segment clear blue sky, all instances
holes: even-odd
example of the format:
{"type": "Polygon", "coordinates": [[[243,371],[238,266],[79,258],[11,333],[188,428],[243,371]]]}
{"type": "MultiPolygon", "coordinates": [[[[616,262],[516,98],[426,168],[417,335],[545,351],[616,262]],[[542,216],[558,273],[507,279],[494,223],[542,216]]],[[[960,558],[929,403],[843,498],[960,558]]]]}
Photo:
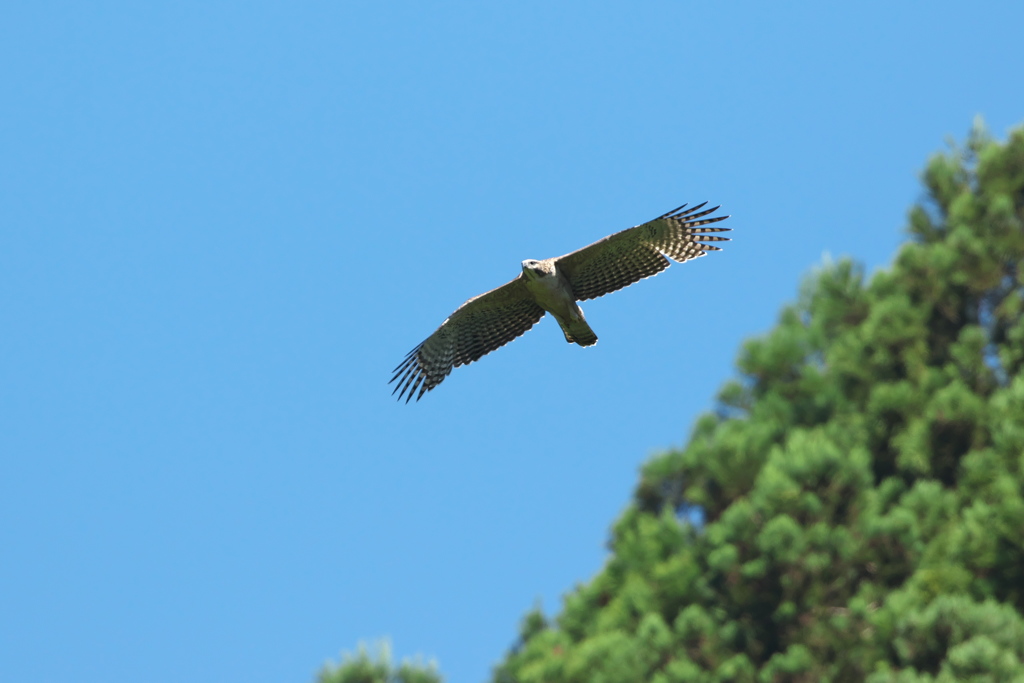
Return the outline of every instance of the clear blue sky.
{"type": "Polygon", "coordinates": [[[609,525],[628,501],[639,465],[657,451],[684,444],[696,415],[710,408],[743,340],[766,330],[822,255],[852,254],[873,270],[891,261],[926,158],[983,116],[997,137],[1024,120],[1024,3],[804,3],[610,3],[210,2],[9,2],[0,13],[0,454],[0,679],[48,682],[307,681],[328,660],[366,640],[391,637],[396,654],[435,657],[452,683],[481,682],[514,639],[521,616],[539,600],[550,614],[566,592],[601,568],[609,525]],[[550,317],[510,346],[453,375],[418,404],[396,404],[387,385],[391,369],[465,299],[515,277],[522,259],[560,255],[682,203],[722,203],[735,238],[723,251],[584,306],[601,343],[590,349],[568,346],[550,317]]]}

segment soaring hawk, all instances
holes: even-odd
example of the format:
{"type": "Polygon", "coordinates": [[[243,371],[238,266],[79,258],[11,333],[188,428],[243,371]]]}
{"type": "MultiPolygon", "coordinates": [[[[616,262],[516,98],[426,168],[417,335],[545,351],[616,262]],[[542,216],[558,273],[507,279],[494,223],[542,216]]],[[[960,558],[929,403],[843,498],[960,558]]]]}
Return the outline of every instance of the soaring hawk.
{"type": "Polygon", "coordinates": [[[446,319],[434,333],[412,350],[395,370],[390,383],[399,380],[393,392],[409,401],[415,395],[417,399],[441,383],[454,367],[468,364],[524,334],[549,311],[561,327],[567,342],[591,347],[598,339],[576,302],[599,297],[661,272],[670,265],[669,257],[678,262],[684,262],[721,249],[706,242],[729,241],[726,237],[708,234],[731,230],[723,227],[704,227],[730,216],[704,218],[720,207],[701,211],[706,202],[687,210],[684,205],[646,223],[615,233],[579,250],[556,258],[523,261],[521,275],[497,288],[468,300],[446,319]]]}

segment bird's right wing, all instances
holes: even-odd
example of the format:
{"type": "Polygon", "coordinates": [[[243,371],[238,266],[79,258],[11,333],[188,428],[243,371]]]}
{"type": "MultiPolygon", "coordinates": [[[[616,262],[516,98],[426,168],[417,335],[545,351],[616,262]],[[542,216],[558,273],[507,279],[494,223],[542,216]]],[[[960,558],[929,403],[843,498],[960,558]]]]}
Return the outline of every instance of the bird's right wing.
{"type": "Polygon", "coordinates": [[[390,383],[399,380],[393,393],[398,392],[399,401],[406,394],[406,403],[416,394],[417,401],[425,393],[441,383],[454,367],[468,364],[522,335],[541,319],[545,312],[532,298],[526,288],[523,275],[509,283],[466,301],[429,337],[411,351],[396,369],[390,383]]]}

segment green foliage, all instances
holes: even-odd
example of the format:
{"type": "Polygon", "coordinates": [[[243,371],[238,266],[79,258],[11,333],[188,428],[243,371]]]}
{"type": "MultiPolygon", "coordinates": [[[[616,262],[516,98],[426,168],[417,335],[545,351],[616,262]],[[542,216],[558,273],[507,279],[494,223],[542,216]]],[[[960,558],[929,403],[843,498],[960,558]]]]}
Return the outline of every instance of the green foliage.
{"type": "Polygon", "coordinates": [[[909,212],[909,242],[900,250],[891,269],[866,279],[861,268],[849,260],[826,264],[807,279],[797,303],[784,309],[773,332],[745,344],[737,363],[741,376],[721,389],[718,410],[697,420],[687,448],[661,455],[645,465],[631,505],[613,527],[609,562],[595,578],[566,597],[563,610],[550,623],[536,611],[526,618],[519,642],[495,672],[495,681],[525,683],[658,681],[1024,681],[1024,129],[999,145],[977,124],[964,147],[932,158],[922,176],[928,198],[909,212]]]}
{"type": "Polygon", "coordinates": [[[390,646],[385,642],[379,645],[376,657],[372,655],[364,645],[360,645],[356,654],[343,653],[340,664],[325,666],[317,678],[318,683],[441,683],[443,679],[438,672],[436,665],[432,662],[426,665],[420,662],[403,661],[396,669],[391,660],[390,646]]]}

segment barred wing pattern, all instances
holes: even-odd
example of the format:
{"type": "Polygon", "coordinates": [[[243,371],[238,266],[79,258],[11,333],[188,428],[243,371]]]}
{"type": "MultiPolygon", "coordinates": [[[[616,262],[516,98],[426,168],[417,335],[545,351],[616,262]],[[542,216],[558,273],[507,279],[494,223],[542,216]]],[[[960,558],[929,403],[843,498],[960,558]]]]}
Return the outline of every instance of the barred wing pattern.
{"type": "Polygon", "coordinates": [[[412,350],[395,370],[390,383],[399,380],[392,394],[398,391],[398,398],[406,397],[406,404],[415,394],[417,400],[444,380],[453,368],[471,363],[522,335],[540,320],[545,312],[530,296],[526,289],[524,276],[520,277],[500,287],[466,301],[428,338],[412,350]]]}
{"type": "Polygon", "coordinates": [[[701,219],[717,210],[718,206],[701,212],[707,201],[686,211],[684,205],[644,224],[618,232],[581,249],[556,259],[556,265],[567,277],[578,301],[600,297],[660,272],[670,265],[669,257],[678,262],[682,262],[705,255],[707,251],[716,251],[721,249],[706,242],[729,241],[724,237],[706,234],[729,231],[729,228],[703,227],[724,220],[729,216],[701,219]]]}

